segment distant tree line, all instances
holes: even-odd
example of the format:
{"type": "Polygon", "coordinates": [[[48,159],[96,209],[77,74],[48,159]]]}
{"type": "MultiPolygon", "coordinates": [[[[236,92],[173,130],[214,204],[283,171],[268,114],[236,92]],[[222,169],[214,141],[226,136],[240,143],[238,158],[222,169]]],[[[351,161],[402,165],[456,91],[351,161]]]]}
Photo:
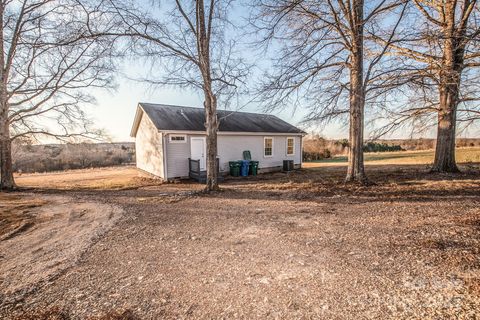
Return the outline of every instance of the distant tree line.
{"type": "MultiPolygon", "coordinates": [[[[347,139],[333,140],[328,140],[316,135],[305,138],[303,143],[304,147],[303,154],[303,161],[315,161],[330,158],[337,155],[343,155],[347,154],[349,146],[347,139]]],[[[386,152],[403,151],[402,145],[383,142],[369,141],[363,145],[363,152],[386,152]]]]}
{"type": "MultiPolygon", "coordinates": [[[[348,145],[348,139],[340,139],[338,140],[326,139],[318,135],[309,135],[303,139],[303,161],[315,161],[329,158],[340,155],[344,156],[347,155],[348,145]]],[[[387,152],[423,150],[434,150],[436,140],[432,139],[419,138],[417,139],[398,139],[369,141],[365,142],[363,150],[365,152],[387,152]]],[[[480,147],[480,139],[470,138],[457,138],[456,148],[480,147]]]]}
{"type": "Polygon", "coordinates": [[[15,172],[26,173],[58,171],[65,170],[115,166],[131,164],[135,163],[135,148],[133,143],[99,143],[95,144],[82,143],[78,144],[58,144],[36,145],[13,145],[13,151],[14,157],[13,168],[15,172]]]}

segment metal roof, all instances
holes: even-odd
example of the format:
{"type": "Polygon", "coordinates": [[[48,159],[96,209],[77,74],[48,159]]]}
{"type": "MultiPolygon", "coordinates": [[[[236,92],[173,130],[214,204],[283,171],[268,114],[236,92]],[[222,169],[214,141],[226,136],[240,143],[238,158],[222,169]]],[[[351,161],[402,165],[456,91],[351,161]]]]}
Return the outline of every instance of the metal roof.
{"type": "MultiPolygon", "coordinates": [[[[200,131],[205,132],[205,114],[203,108],[167,105],[163,104],[139,103],[139,107],[146,113],[158,130],[181,131],[200,131]]],[[[281,133],[304,134],[305,132],[273,115],[244,112],[222,110],[218,110],[219,131],[228,132],[281,133]]],[[[136,133],[135,124],[132,133],[136,133]]]]}

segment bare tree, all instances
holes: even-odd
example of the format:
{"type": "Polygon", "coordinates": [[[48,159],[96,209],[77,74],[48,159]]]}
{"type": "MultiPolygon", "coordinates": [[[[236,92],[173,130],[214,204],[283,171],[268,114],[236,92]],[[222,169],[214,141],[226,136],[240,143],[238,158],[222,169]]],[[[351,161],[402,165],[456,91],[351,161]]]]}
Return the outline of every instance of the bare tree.
{"type": "Polygon", "coordinates": [[[391,69],[382,61],[395,37],[397,26],[404,13],[405,1],[375,1],[365,4],[363,0],[316,1],[304,0],[283,0],[279,1],[261,0],[258,3],[259,11],[254,17],[253,24],[263,36],[262,41],[268,45],[280,46],[281,50],[273,64],[273,72],[268,73],[261,89],[263,103],[269,108],[292,105],[305,107],[310,110],[310,115],[305,121],[329,121],[335,118],[349,116],[349,149],[347,182],[354,181],[364,183],[368,182],[364,169],[363,149],[364,137],[364,116],[366,103],[375,104],[386,89],[380,82],[391,69]],[[374,34],[382,37],[386,43],[381,45],[372,40],[374,34]],[[395,18],[389,20],[381,19],[387,15],[395,18]]]}
{"type": "Polygon", "coordinates": [[[455,157],[455,139],[458,124],[467,126],[480,118],[479,99],[480,74],[476,68],[480,66],[480,12],[477,0],[465,0],[427,1],[415,0],[410,3],[411,7],[408,19],[405,20],[409,30],[404,37],[391,44],[392,51],[397,57],[397,64],[403,69],[397,78],[406,87],[404,91],[406,98],[402,99],[404,103],[386,109],[385,115],[390,119],[389,123],[380,129],[383,133],[412,124],[414,129],[421,131],[427,129],[436,124],[437,128],[437,137],[434,163],[431,170],[435,172],[458,172],[455,157]]]}
{"type": "Polygon", "coordinates": [[[83,108],[84,104],[94,102],[94,98],[83,89],[96,87],[103,88],[112,86],[113,56],[115,52],[111,42],[115,39],[84,37],[87,20],[90,26],[104,30],[115,27],[115,19],[104,15],[99,9],[101,2],[82,0],[25,0],[21,1],[0,1],[0,154],[1,174],[0,189],[11,189],[15,187],[12,169],[12,141],[21,138],[30,139],[41,136],[64,138],[94,134],[83,108]]]}
{"type": "MultiPolygon", "coordinates": [[[[204,95],[205,124],[207,140],[207,178],[205,191],[209,192],[218,189],[217,165],[217,134],[219,122],[217,115],[217,109],[219,100],[225,108],[232,97],[236,96],[240,87],[249,71],[248,67],[239,56],[235,50],[236,44],[235,38],[227,35],[227,30],[233,31],[232,24],[229,20],[229,11],[231,7],[231,1],[221,0],[202,1],[204,0],[188,1],[177,0],[171,3],[161,3],[160,10],[154,14],[150,14],[144,10],[138,8],[134,10],[127,6],[116,5],[117,1],[110,1],[127,27],[123,34],[109,34],[132,38],[135,43],[135,55],[145,58],[152,63],[153,74],[142,80],[154,86],[171,86],[199,90],[204,95]]],[[[161,1],[153,1],[154,4],[161,1]]]]}

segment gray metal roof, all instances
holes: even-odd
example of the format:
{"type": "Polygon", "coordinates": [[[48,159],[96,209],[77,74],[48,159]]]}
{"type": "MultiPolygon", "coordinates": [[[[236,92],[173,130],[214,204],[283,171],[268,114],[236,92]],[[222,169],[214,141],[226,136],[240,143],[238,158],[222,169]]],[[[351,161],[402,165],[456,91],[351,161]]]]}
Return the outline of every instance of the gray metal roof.
{"type": "MultiPolygon", "coordinates": [[[[203,108],[176,106],[161,104],[139,103],[141,107],[159,130],[197,131],[205,131],[205,116],[203,108]]],[[[277,133],[290,133],[303,134],[305,132],[273,115],[221,110],[218,110],[219,127],[219,131],[236,132],[254,132],[277,133]]]]}

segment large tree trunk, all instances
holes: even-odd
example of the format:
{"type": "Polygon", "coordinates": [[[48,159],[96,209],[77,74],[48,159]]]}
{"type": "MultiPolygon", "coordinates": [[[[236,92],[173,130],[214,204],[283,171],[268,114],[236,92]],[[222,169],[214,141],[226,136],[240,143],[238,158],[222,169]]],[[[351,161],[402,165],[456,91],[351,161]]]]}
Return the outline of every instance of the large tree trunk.
{"type": "Polygon", "coordinates": [[[459,100],[459,95],[461,76],[463,69],[465,50],[465,45],[464,38],[466,31],[465,26],[459,26],[457,29],[455,15],[456,1],[448,0],[445,6],[445,10],[446,22],[442,32],[445,38],[444,43],[442,64],[440,72],[439,99],[440,97],[439,105],[437,129],[437,139],[436,143],[434,163],[431,171],[436,172],[459,172],[456,162],[455,157],[456,115],[459,100]]]}
{"type": "Polygon", "coordinates": [[[218,129],[217,108],[217,103],[215,95],[211,94],[205,94],[205,112],[206,118],[207,152],[207,179],[206,184],[205,191],[209,192],[219,189],[218,184],[217,152],[217,133],[218,129]]]}
{"type": "Polygon", "coordinates": [[[9,125],[7,119],[6,112],[5,110],[2,112],[0,112],[0,190],[11,190],[15,188],[15,184],[13,176],[12,156],[11,149],[11,140],[9,132],[9,125]]]}
{"type": "Polygon", "coordinates": [[[363,0],[354,1],[354,16],[356,23],[353,33],[352,49],[350,63],[350,119],[348,163],[346,182],[355,182],[366,183],[367,180],[364,169],[363,144],[364,136],[364,116],[365,94],[363,83],[363,0]]]}
{"type": "Polygon", "coordinates": [[[433,172],[458,172],[459,170],[456,164],[455,155],[455,145],[456,123],[456,107],[457,103],[456,92],[458,95],[458,89],[450,89],[448,85],[447,88],[440,89],[440,109],[438,114],[437,135],[434,164],[431,170],[433,172]]]}

